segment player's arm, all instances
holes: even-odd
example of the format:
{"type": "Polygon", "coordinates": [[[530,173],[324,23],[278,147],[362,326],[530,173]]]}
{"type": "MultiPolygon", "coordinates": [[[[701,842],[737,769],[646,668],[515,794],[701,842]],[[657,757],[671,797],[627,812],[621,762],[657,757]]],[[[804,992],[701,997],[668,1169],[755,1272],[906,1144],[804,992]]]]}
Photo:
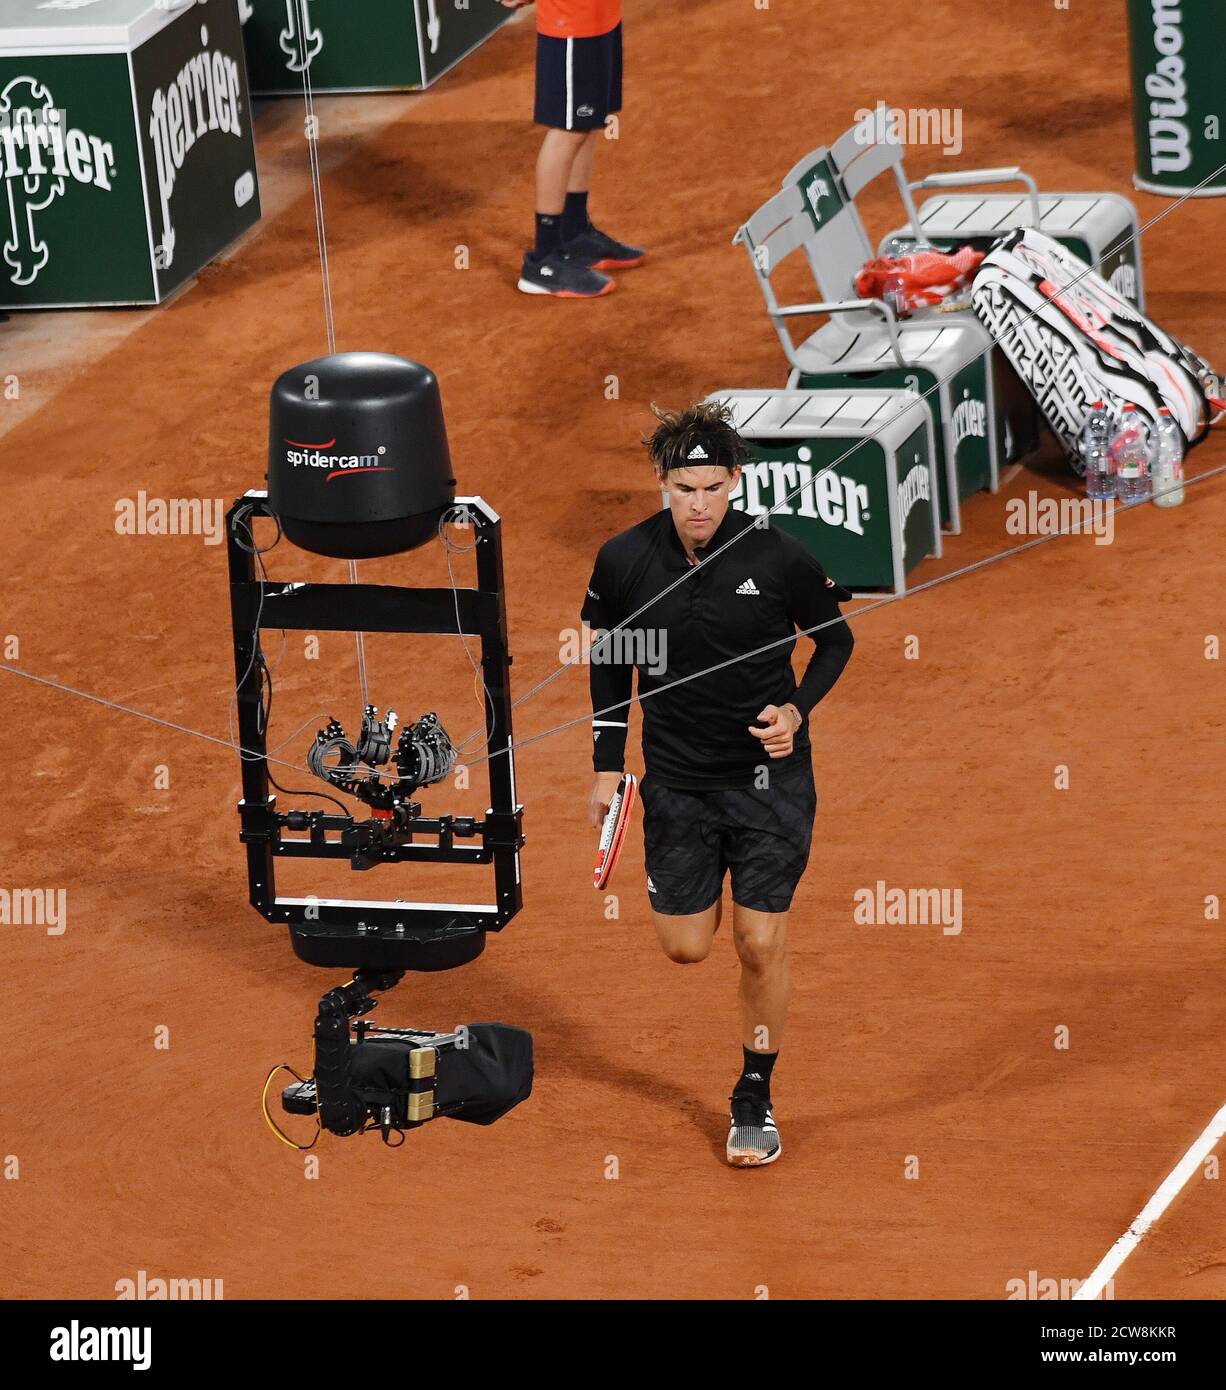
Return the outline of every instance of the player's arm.
{"type": "Polygon", "coordinates": [[[791,702],[803,721],[807,719],[813,708],[833,689],[850,659],[854,645],[852,630],[842,616],[839,604],[851,598],[852,594],[826,575],[817,560],[803,546],[792,546],[787,571],[790,616],[798,629],[808,633],[814,643],[814,651],[791,702]]]}
{"type": "Polygon", "coordinates": [[[593,767],[596,775],[588,807],[590,824],[601,825],[624,769],[630,703],[633,691],[633,665],[613,663],[612,639],[602,641],[603,635],[619,621],[616,576],[606,552],[602,548],[588,587],[581,615],[585,631],[590,632],[589,683],[592,706],[593,767]]]}
{"type": "Polygon", "coordinates": [[[749,728],[772,758],[783,758],[792,752],[794,737],[811,712],[836,684],[851,656],[854,640],[850,627],[843,618],[838,604],[852,595],[827,577],[816,559],[799,544],[789,545],[785,572],[789,614],[796,628],[809,634],[815,645],[812,656],[791,700],[779,706],[767,705],[757,717],[762,728],[749,728]]]}
{"type": "Polygon", "coordinates": [[[633,666],[599,663],[594,660],[589,667],[589,684],[594,717],[592,722],[593,762],[596,777],[589,803],[589,820],[594,827],[601,824],[624,771],[628,725],[629,703],[632,697],[633,666]]]}

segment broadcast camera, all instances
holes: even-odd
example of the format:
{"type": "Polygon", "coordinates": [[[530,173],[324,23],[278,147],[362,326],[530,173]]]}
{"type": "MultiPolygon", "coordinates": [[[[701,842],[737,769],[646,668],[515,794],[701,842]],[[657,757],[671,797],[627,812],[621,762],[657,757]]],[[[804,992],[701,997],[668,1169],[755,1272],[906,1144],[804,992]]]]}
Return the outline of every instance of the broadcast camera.
{"type": "Polygon", "coordinates": [[[406,972],[449,970],[475,959],[521,907],[522,808],[516,801],[500,519],[482,498],[456,498],[437,379],[425,366],[383,353],[341,353],[306,362],[282,374],[272,389],[267,491],[248,491],[228,512],[227,539],[243,797],[239,804],[240,840],[246,847],[250,902],[270,921],[287,924],[296,956],[315,966],[352,968],[354,980],[324,995],[315,1024],[315,1075],[287,1088],[281,1099],[286,1112],[317,1115],[321,1129],[344,1135],[377,1128],[385,1139],[437,1116],[489,1123],[530,1094],[532,1074],[531,1037],[503,1024],[473,1024],[445,1033],[355,1024],[406,972]],[[360,732],[353,742],[335,717],[317,733],[306,760],[310,773],[367,812],[278,803],[273,786],[288,798],[313,798],[281,787],[270,771],[267,738],[273,680],[259,640],[265,629],[354,632],[361,633],[420,633],[478,638],[487,719],[483,755],[490,797],[485,816],[425,815],[414,794],[446,778],[457,762],[456,748],[434,712],[400,726],[396,713],[364,701],[360,732]],[[356,872],[420,861],[489,865],[493,872],[493,902],[453,903],[277,895],[276,865],[279,858],[347,860],[356,872]],[[407,553],[441,537],[449,518],[472,527],[477,586],[440,589],[362,584],[356,578],[357,560],[407,553]],[[283,538],[304,551],[350,561],[349,583],[273,582],[263,558],[283,538]],[[276,526],[271,544],[257,545],[256,525],[263,517],[276,526]]]}

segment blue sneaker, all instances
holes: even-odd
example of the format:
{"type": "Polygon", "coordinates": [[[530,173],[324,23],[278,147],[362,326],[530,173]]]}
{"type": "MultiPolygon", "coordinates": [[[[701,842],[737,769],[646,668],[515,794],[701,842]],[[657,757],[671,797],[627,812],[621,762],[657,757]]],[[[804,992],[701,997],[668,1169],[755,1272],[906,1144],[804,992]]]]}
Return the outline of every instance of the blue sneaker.
{"type": "Polygon", "coordinates": [[[613,290],[615,284],[611,278],[573,258],[566,250],[552,252],[539,260],[526,253],[517,289],[527,294],[546,295],[561,298],[590,298],[603,296],[613,290]]]}
{"type": "Polygon", "coordinates": [[[640,265],[647,255],[644,249],[618,242],[592,225],[587,230],[565,244],[566,253],[581,263],[599,271],[631,268],[640,265]]]}

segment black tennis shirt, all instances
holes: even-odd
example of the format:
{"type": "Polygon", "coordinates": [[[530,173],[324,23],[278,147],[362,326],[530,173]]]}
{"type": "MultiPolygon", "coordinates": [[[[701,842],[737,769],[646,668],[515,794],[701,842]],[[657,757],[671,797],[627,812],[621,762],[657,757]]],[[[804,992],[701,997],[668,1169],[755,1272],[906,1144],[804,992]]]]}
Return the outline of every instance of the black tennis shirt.
{"type": "Polygon", "coordinates": [[[594,767],[598,771],[623,771],[629,705],[635,669],[643,717],[643,753],[646,772],[661,784],[696,790],[750,787],[762,765],[780,772],[810,759],[807,716],[836,682],[852,652],[853,637],[837,606],[852,595],[829,579],[814,556],[796,539],[730,508],[708,544],[697,551],[698,565],[690,565],[669,510],[663,510],[606,542],[599,551],[582,611],[583,623],[613,635],[591,649],[590,682],[593,706],[594,767]],[[805,718],[789,757],[771,761],[761,742],[748,731],[765,705],[795,704],[805,718]],[[826,623],[812,638],[816,647],[799,687],[790,668],[796,630],[826,623]],[[712,672],[708,669],[735,658],[743,658],[712,672]]]}

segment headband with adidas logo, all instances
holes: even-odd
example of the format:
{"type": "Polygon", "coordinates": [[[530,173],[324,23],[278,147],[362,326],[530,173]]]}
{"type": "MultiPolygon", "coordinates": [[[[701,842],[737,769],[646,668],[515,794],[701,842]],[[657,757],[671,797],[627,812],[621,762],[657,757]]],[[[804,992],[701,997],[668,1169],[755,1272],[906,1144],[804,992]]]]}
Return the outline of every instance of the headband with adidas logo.
{"type": "Polygon", "coordinates": [[[706,460],[710,457],[707,452],[703,447],[701,443],[696,443],[686,456],[687,461],[699,459],[706,460]]]}

